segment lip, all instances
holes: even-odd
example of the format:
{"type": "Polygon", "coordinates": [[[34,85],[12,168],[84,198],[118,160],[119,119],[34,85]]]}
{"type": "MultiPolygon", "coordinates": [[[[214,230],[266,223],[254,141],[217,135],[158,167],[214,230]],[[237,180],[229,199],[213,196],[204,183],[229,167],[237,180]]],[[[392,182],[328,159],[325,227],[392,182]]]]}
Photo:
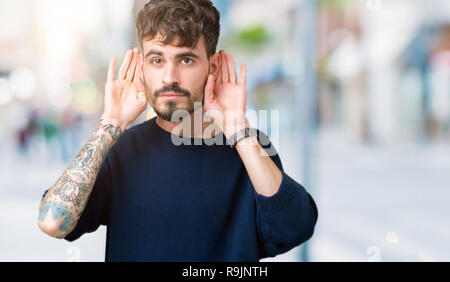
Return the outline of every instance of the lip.
{"type": "Polygon", "coordinates": [[[162,96],[184,96],[184,94],[182,94],[174,92],[165,92],[160,95],[162,96]]]}
{"type": "Polygon", "coordinates": [[[159,96],[169,99],[174,99],[176,98],[186,96],[184,95],[179,93],[171,92],[165,92],[159,96]]]}

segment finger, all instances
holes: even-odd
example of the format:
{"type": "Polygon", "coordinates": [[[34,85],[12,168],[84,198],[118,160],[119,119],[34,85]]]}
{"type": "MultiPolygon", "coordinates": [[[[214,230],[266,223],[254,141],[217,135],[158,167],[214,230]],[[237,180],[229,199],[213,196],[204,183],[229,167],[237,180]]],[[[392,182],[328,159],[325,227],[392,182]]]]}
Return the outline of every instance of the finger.
{"type": "Polygon", "coordinates": [[[222,71],[222,77],[223,83],[229,82],[229,78],[227,62],[224,51],[221,51],[222,71]]]}
{"type": "Polygon", "coordinates": [[[242,64],[240,68],[240,72],[239,83],[240,85],[244,85],[245,87],[247,79],[246,66],[245,64],[242,64]]]}
{"type": "Polygon", "coordinates": [[[140,63],[140,59],[141,55],[139,54],[137,57],[137,61],[135,74],[133,78],[133,83],[137,83],[139,78],[140,63]]]}
{"type": "Polygon", "coordinates": [[[138,59],[138,63],[135,76],[134,79],[134,83],[136,87],[137,91],[142,92],[146,91],[145,90],[145,86],[142,77],[143,76],[142,71],[142,56],[143,55],[139,54],[138,59]]]}
{"type": "Polygon", "coordinates": [[[205,97],[205,103],[210,103],[212,102],[214,97],[213,95],[214,83],[214,78],[212,74],[208,75],[207,82],[206,84],[204,93],[205,97]]]}
{"type": "Polygon", "coordinates": [[[227,54],[227,62],[229,73],[230,78],[230,82],[237,84],[237,76],[234,61],[231,54],[227,54]]]}
{"type": "Polygon", "coordinates": [[[130,50],[128,50],[125,57],[123,62],[119,70],[118,79],[125,80],[126,76],[129,66],[130,63],[133,55],[133,52],[130,50]]]}
{"type": "Polygon", "coordinates": [[[138,60],[139,49],[138,48],[134,48],[133,53],[133,57],[127,73],[126,79],[130,81],[133,81],[135,76],[136,68],[138,60]]]}
{"type": "Polygon", "coordinates": [[[116,61],[115,58],[112,58],[110,61],[108,71],[107,80],[111,82],[115,81],[114,80],[115,70],[116,61]]]}
{"type": "Polygon", "coordinates": [[[222,84],[223,84],[222,66],[222,58],[223,57],[219,56],[220,60],[219,61],[219,68],[218,72],[217,83],[222,84]]]}
{"type": "Polygon", "coordinates": [[[217,77],[215,79],[215,84],[217,84],[217,85],[221,83],[222,83],[222,78],[221,69],[219,69],[218,72],[217,77]]]}

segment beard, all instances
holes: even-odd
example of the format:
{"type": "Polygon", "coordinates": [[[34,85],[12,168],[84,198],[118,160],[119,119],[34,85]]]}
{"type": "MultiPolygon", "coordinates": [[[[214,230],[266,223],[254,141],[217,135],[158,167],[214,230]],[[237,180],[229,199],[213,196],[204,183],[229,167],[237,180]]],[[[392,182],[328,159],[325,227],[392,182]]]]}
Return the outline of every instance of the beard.
{"type": "MultiPolygon", "coordinates": [[[[155,113],[161,118],[166,121],[172,122],[172,117],[176,110],[181,110],[177,107],[177,103],[174,101],[167,101],[163,106],[157,107],[154,108],[155,113]]],[[[185,107],[184,111],[185,109],[189,114],[193,112],[193,107],[192,105],[192,110],[190,106],[191,103],[189,103],[187,109],[185,107]]]]}
{"type": "Polygon", "coordinates": [[[177,84],[173,84],[169,86],[164,86],[154,91],[150,89],[145,81],[144,82],[146,93],[150,94],[151,105],[156,114],[161,118],[166,121],[172,122],[172,117],[183,118],[191,114],[196,110],[195,106],[199,101],[202,106],[203,102],[203,92],[207,81],[207,76],[201,87],[194,92],[193,96],[189,90],[180,88],[177,84]],[[183,94],[183,97],[175,100],[171,100],[163,101],[163,99],[157,99],[163,92],[174,92],[178,93],[183,94]],[[200,97],[200,100],[195,100],[195,97],[200,97]],[[178,114],[174,115],[175,111],[178,114]]]}

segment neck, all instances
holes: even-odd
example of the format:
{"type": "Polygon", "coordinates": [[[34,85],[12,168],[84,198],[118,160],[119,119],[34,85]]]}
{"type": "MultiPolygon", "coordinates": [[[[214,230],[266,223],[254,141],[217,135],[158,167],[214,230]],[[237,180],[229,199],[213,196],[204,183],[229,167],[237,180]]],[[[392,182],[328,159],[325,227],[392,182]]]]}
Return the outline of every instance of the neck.
{"type": "MultiPolygon", "coordinates": [[[[190,122],[190,134],[187,130],[186,134],[182,129],[181,131],[182,137],[197,138],[212,138],[219,133],[220,130],[215,126],[216,130],[209,130],[208,129],[209,133],[205,133],[205,129],[210,126],[212,126],[213,122],[207,122],[203,120],[204,115],[205,111],[204,111],[203,107],[200,109],[195,111],[188,116],[186,122],[190,122]]],[[[156,118],[156,123],[163,129],[168,132],[172,133],[177,126],[183,123],[185,118],[181,119],[177,122],[172,122],[164,120],[158,116],[156,118]]]]}

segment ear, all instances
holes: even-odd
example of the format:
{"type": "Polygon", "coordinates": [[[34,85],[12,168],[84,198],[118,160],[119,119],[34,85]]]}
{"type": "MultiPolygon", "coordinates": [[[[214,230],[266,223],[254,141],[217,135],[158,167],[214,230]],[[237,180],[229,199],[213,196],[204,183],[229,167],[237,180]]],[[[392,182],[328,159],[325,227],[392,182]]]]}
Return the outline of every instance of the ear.
{"type": "Polygon", "coordinates": [[[218,53],[214,53],[210,58],[210,74],[212,74],[215,82],[220,73],[221,65],[221,57],[218,53]]]}

